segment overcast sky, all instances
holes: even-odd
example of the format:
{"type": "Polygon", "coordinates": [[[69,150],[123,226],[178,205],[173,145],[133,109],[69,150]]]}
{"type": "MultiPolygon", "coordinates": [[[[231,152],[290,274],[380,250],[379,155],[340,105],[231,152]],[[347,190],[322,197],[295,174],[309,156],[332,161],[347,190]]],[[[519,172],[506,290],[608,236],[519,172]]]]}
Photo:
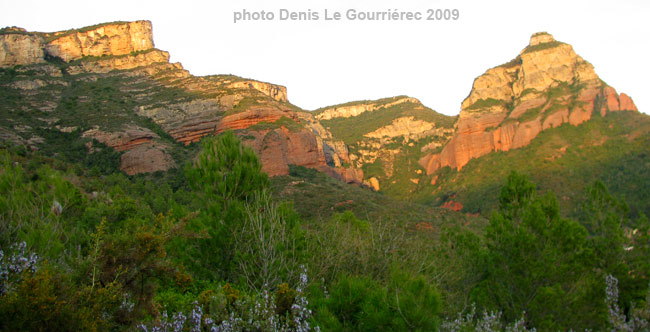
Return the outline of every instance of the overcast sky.
{"type": "Polygon", "coordinates": [[[180,63],[194,75],[231,74],[284,85],[288,88],[289,100],[298,106],[310,110],[329,105],[363,99],[373,99],[404,94],[420,99],[424,104],[442,113],[453,115],[458,114],[462,100],[469,94],[474,79],[488,69],[513,59],[528,43],[530,35],[539,31],[548,31],[558,40],[572,44],[577,53],[594,65],[598,75],[614,88],[631,96],[641,111],[650,113],[650,96],[648,92],[650,76],[650,0],[607,1],[593,0],[488,1],[348,0],[313,1],[309,0],[253,1],[81,1],[0,1],[0,26],[20,26],[32,31],[55,31],[111,21],[145,19],[153,21],[155,47],[171,52],[171,61],[180,63]],[[349,9],[360,11],[402,11],[421,12],[424,16],[422,21],[349,21],[344,18],[349,9]],[[234,11],[271,11],[275,16],[273,21],[241,21],[234,24],[234,11]],[[281,10],[319,12],[319,20],[297,21],[281,21],[279,15],[281,10]],[[459,9],[459,20],[425,21],[428,9],[459,9]],[[342,12],[342,21],[324,21],[324,10],[342,12]]]}

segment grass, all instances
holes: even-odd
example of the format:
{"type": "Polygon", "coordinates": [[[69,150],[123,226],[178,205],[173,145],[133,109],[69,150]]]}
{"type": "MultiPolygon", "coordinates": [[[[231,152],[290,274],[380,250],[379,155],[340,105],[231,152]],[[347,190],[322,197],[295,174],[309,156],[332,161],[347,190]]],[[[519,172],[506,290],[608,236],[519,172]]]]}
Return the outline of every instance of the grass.
{"type": "Polygon", "coordinates": [[[564,45],[568,45],[566,44],[558,41],[554,41],[552,42],[548,42],[526,47],[522,53],[523,54],[524,54],[541,51],[544,50],[558,47],[564,45]]]}
{"type": "Polygon", "coordinates": [[[466,108],[466,110],[477,110],[506,104],[507,102],[504,100],[495,99],[491,98],[486,98],[488,99],[481,99],[475,102],[471,105],[466,108]]]}

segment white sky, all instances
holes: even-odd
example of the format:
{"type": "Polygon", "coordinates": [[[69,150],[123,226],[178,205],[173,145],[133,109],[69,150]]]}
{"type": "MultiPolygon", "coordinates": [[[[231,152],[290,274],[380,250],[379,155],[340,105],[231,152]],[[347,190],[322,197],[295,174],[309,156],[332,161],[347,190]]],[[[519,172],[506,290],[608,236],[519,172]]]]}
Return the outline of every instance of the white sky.
{"type": "Polygon", "coordinates": [[[153,21],[155,47],[171,52],[171,61],[179,62],[194,75],[231,74],[284,85],[288,88],[289,100],[298,106],[309,109],[360,99],[374,99],[403,94],[418,98],[426,105],[442,113],[453,115],[458,114],[462,100],[469,94],[474,79],[488,69],[513,59],[528,43],[530,35],[539,31],[548,31],[558,40],[572,44],[577,53],[594,65],[600,78],[618,90],[631,96],[641,111],[650,113],[648,82],[650,75],[650,0],[611,1],[589,0],[489,1],[351,0],[207,1],[64,1],[0,0],[0,26],[20,26],[32,31],[57,31],[111,21],[146,19],[153,21]],[[325,22],[322,15],[324,9],[344,11],[351,8],[362,10],[381,10],[394,9],[426,12],[429,8],[456,8],[461,11],[459,21],[371,22],[325,22]],[[241,9],[274,11],[277,20],[233,23],[233,12],[241,9]],[[321,13],[320,21],[278,21],[277,12],[282,8],[294,11],[316,11],[321,13]]]}

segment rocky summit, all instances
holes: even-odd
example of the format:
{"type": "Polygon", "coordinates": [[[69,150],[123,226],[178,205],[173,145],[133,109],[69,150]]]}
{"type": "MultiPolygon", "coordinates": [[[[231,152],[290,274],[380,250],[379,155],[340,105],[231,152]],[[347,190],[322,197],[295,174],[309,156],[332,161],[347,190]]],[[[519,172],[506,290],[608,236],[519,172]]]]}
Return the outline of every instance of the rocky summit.
{"type": "Polygon", "coordinates": [[[420,158],[420,163],[426,170],[430,174],[443,167],[448,166],[459,170],[472,159],[480,157],[494,151],[506,151],[528,145],[541,131],[568,123],[578,125],[590,119],[594,112],[604,115],[609,112],[624,111],[638,111],[632,99],[623,93],[619,95],[616,90],[603,82],[596,74],[592,65],[576,54],[570,45],[557,41],[549,34],[544,32],[535,34],[531,37],[529,45],[512,61],[488,70],[475,80],[469,96],[462,102],[461,110],[454,135],[439,153],[430,153],[420,158]]]}

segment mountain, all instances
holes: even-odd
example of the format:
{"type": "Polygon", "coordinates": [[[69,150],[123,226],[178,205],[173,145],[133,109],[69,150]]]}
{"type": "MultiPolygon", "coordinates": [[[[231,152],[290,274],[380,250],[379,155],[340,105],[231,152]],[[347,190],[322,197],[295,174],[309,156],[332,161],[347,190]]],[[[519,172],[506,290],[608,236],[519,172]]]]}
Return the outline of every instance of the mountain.
{"type": "Polygon", "coordinates": [[[429,175],[442,167],[448,166],[460,170],[471,159],[480,157],[494,151],[506,151],[528,145],[541,131],[559,126],[564,123],[578,125],[589,120],[595,111],[604,116],[608,112],[627,110],[638,111],[633,102],[626,94],[618,95],[614,89],[606,84],[596,75],[593,66],[576,54],[570,45],[556,41],[549,33],[537,33],[532,36],[529,45],[520,52],[519,56],[505,64],[491,69],[476,79],[469,95],[462,103],[455,135],[439,154],[431,154],[424,156],[420,162],[429,175]]]}
{"type": "Polygon", "coordinates": [[[447,117],[425,107],[413,98],[397,97],[373,101],[361,101],[328,107],[315,111],[316,117],[334,136],[348,143],[353,167],[364,169],[364,175],[372,181],[376,188],[392,196],[474,213],[488,213],[497,206],[498,189],[511,171],[524,172],[532,176],[541,191],[550,190],[563,198],[564,211],[576,210],[578,202],[572,199],[594,180],[603,180],[616,194],[626,196],[635,207],[632,211],[650,213],[650,207],[646,202],[650,195],[636,185],[649,182],[647,148],[649,117],[638,112],[631,98],[623,93],[619,94],[599,78],[592,65],[576,54],[570,45],[555,40],[549,33],[535,33],[528,44],[513,60],[488,70],[476,79],[468,96],[462,103],[459,117],[447,117]]]}
{"type": "Polygon", "coordinates": [[[348,182],[360,182],[362,177],[357,171],[344,169],[340,160],[347,160],[347,150],[344,144],[333,139],[311,114],[289,103],[286,87],[228,75],[194,77],[178,63],[169,63],[169,53],[154,48],[151,21],[107,23],[80,29],[51,33],[28,32],[19,28],[7,28],[0,30],[0,86],[2,91],[0,134],[3,139],[41,150],[54,144],[52,137],[66,135],[88,145],[92,154],[92,139],[120,152],[119,168],[129,174],[164,171],[185,163],[193,152],[191,145],[207,135],[217,134],[229,129],[236,130],[245,143],[258,153],[263,162],[263,170],[271,175],[288,174],[288,165],[292,164],[314,168],[348,182]]]}
{"type": "Polygon", "coordinates": [[[511,170],[525,171],[534,177],[541,190],[552,190],[565,198],[567,207],[577,203],[570,198],[592,180],[604,180],[613,190],[639,204],[638,210],[649,212],[645,192],[614,183],[648,183],[648,172],[630,170],[633,164],[647,170],[646,127],[648,116],[639,113],[631,98],[607,85],[597,75],[593,66],[576,54],[571,46],[555,40],[549,33],[534,33],[528,45],[511,61],[490,69],[476,79],[457,116],[445,116],[423,105],[416,98],[400,96],[335,105],[308,112],[290,103],[286,87],[230,75],[193,76],[179,63],[169,63],[169,53],[155,48],[150,21],[108,23],[53,33],[30,32],[16,27],[0,29],[0,138],[76,162],[82,158],[87,166],[108,172],[119,169],[130,175],[179,168],[198,152],[197,142],[203,137],[232,130],[259,155],[265,172],[272,176],[289,175],[291,165],[310,167],[344,182],[364,186],[401,200],[409,200],[473,213],[486,212],[495,207],[495,201],[481,198],[497,189],[511,170]],[[628,164],[621,164],[620,151],[628,152],[628,164]],[[582,160],[565,164],[569,156],[582,156],[582,160]],[[568,179],[572,179],[571,186],[556,186],[568,179]],[[612,179],[614,169],[623,169],[612,179]],[[591,165],[588,172],[577,169],[591,165]]]}

